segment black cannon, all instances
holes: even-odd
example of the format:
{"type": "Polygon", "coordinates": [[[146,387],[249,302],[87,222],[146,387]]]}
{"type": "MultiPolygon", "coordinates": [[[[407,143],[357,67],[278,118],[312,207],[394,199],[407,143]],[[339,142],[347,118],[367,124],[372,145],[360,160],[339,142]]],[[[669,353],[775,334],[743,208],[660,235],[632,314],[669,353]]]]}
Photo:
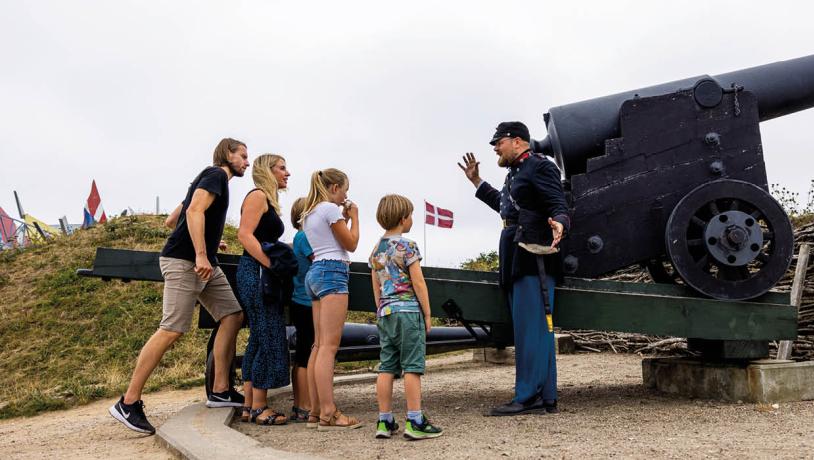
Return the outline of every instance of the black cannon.
{"type": "MultiPolygon", "coordinates": [[[[433,327],[426,340],[426,354],[434,354],[498,344],[504,347],[509,339],[500,335],[506,329],[507,313],[502,311],[485,316],[486,322],[464,318],[454,301],[439,302],[440,307],[435,310],[436,316],[445,315],[459,321],[463,327],[433,327]],[[498,327],[493,327],[493,323],[500,323],[498,327]]],[[[163,282],[158,261],[159,253],[153,252],[106,248],[97,248],[93,269],[77,269],[77,275],[100,278],[106,282],[116,278],[128,283],[133,280],[163,282]]],[[[377,326],[373,324],[363,324],[345,323],[339,349],[336,357],[339,362],[370,360],[378,359],[380,348],[377,326]]],[[[198,329],[212,329],[206,351],[206,389],[208,395],[214,378],[214,358],[212,350],[219,325],[204,308],[199,308],[198,329]]],[[[354,274],[363,273],[369,277],[361,281],[354,275],[354,302],[361,304],[361,310],[375,312],[375,305],[370,287],[369,270],[366,264],[356,263],[351,265],[354,274]]],[[[219,254],[218,258],[222,269],[238,299],[236,274],[239,256],[230,254],[219,254]]],[[[297,338],[294,326],[288,326],[286,332],[290,350],[294,350],[297,338]]],[[[234,383],[236,376],[235,369],[242,367],[242,355],[237,355],[233,361],[230,380],[234,383]]],[[[426,278],[432,283],[432,276],[437,269],[428,269],[426,278]]],[[[492,297],[480,295],[496,303],[492,297]]]]}
{"type": "Polygon", "coordinates": [[[793,253],[793,234],[787,215],[769,192],[758,123],[814,106],[814,55],[709,77],[705,75],[552,108],[544,116],[548,135],[543,141],[532,141],[532,149],[553,157],[564,173],[564,184],[573,216],[573,233],[562,244],[565,271],[570,275],[593,278],[637,263],[646,265],[655,281],[666,282],[679,278],[701,293],[717,299],[740,300],[761,296],[776,284],[788,268],[793,253]]]}

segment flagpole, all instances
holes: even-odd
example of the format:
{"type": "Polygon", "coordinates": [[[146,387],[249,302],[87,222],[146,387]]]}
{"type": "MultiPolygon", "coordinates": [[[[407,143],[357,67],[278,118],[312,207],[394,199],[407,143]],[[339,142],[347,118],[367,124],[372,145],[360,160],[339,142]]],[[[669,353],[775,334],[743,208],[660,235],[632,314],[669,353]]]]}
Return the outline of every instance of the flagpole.
{"type": "MultiPolygon", "coordinates": [[[[426,230],[427,210],[426,203],[427,205],[426,199],[424,200],[425,204],[425,208],[424,206],[425,214],[425,218],[423,219],[424,225],[423,224],[424,236],[424,255],[425,261],[427,260],[427,243],[426,230]]],[[[426,267],[426,265],[428,262],[424,262],[426,267]]]]}

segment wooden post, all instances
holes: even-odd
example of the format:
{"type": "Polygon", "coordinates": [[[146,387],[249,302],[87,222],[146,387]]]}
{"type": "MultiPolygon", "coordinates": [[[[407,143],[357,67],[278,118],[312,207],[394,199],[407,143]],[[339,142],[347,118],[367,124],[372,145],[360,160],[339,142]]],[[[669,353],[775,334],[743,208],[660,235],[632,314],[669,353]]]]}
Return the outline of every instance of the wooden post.
{"type": "Polygon", "coordinates": [[[69,234],[67,217],[63,215],[63,217],[59,219],[59,222],[62,233],[66,236],[69,234]]]}
{"type": "MultiPolygon", "coordinates": [[[[810,251],[810,247],[808,243],[802,243],[798,255],[794,279],[793,280],[790,300],[792,305],[799,309],[805,285],[805,279],[810,251]]],[[[778,347],[776,360],[789,360],[791,357],[793,341],[785,340],[787,341],[781,341],[778,347]]]]}

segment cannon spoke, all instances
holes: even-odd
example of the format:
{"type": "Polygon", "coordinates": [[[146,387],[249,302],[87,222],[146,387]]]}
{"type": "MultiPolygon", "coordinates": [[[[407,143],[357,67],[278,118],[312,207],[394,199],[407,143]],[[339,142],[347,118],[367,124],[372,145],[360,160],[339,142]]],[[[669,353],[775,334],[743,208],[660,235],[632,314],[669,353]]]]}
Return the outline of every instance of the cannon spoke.
{"type": "Polygon", "coordinates": [[[714,200],[710,202],[708,206],[709,210],[713,216],[720,214],[720,211],[715,201],[714,200]]]}
{"type": "Polygon", "coordinates": [[[739,210],[740,202],[740,201],[736,199],[732,199],[732,200],[730,203],[729,210],[732,211],[739,210]]]}

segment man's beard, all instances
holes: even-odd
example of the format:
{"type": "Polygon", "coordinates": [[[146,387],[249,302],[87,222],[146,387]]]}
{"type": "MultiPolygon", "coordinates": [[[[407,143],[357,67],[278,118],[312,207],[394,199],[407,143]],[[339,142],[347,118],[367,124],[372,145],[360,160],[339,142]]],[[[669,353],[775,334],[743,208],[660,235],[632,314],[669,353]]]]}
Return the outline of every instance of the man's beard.
{"type": "Polygon", "coordinates": [[[508,167],[510,164],[510,162],[501,156],[499,156],[498,159],[498,166],[503,167],[508,167]]]}
{"type": "Polygon", "coordinates": [[[243,177],[245,170],[241,171],[236,169],[230,164],[229,163],[229,168],[232,174],[232,176],[241,177],[243,177]]]}

